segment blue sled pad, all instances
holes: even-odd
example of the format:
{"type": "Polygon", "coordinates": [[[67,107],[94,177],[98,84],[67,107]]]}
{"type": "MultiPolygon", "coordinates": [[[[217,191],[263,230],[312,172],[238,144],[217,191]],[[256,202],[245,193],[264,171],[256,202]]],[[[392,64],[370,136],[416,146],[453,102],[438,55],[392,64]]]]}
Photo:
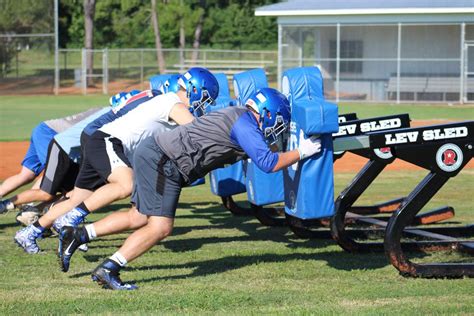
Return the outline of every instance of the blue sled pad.
{"type": "Polygon", "coordinates": [[[274,203],[282,202],[284,199],[283,172],[279,171],[274,173],[266,173],[257,167],[256,164],[248,160],[246,163],[246,182],[248,201],[254,204],[261,206],[274,203]]]}
{"type": "Polygon", "coordinates": [[[214,75],[216,78],[218,82],[219,86],[219,94],[217,98],[214,106],[207,107],[208,112],[210,112],[225,108],[229,106],[233,106],[237,103],[236,102],[235,100],[231,98],[230,93],[228,81],[226,75],[222,73],[215,73],[214,75]]]}
{"type": "Polygon", "coordinates": [[[323,150],[321,152],[292,166],[288,167],[284,172],[285,200],[285,213],[301,219],[314,219],[328,217],[334,215],[334,185],[332,135],[325,134],[321,136],[323,150]]]}
{"type": "MultiPolygon", "coordinates": [[[[249,202],[258,205],[265,205],[284,201],[283,188],[283,175],[281,171],[276,173],[265,173],[249,160],[243,162],[245,171],[247,194],[249,202]]],[[[249,97],[259,89],[268,87],[268,84],[264,69],[254,69],[235,75],[234,78],[234,91],[238,101],[238,104],[243,106],[249,97]]]]}
{"type": "Polygon", "coordinates": [[[303,138],[316,134],[320,135],[322,148],[321,152],[291,166],[284,170],[285,212],[290,215],[303,219],[316,219],[330,216],[334,214],[334,193],[332,133],[337,132],[339,128],[338,123],[338,110],[336,105],[325,101],[324,96],[323,80],[320,71],[315,67],[304,67],[287,70],[283,75],[282,82],[283,93],[289,97],[292,113],[288,149],[292,150],[298,147],[303,138]]]}
{"type": "Polygon", "coordinates": [[[264,69],[257,68],[255,69],[240,73],[234,75],[233,79],[234,91],[237,101],[237,105],[243,106],[246,102],[249,97],[259,89],[268,87],[268,84],[264,69]]]}
{"type": "Polygon", "coordinates": [[[205,184],[205,178],[199,178],[189,185],[190,186],[195,186],[205,184]]]}
{"type": "Polygon", "coordinates": [[[292,116],[292,121],[297,121],[301,128],[307,135],[311,135],[327,133],[335,133],[339,131],[338,120],[338,109],[337,105],[324,101],[324,94],[323,79],[320,70],[316,67],[301,67],[287,70],[283,73],[282,82],[282,93],[287,95],[291,106],[292,116]]]}
{"type": "Polygon", "coordinates": [[[162,84],[172,76],[171,74],[163,74],[159,75],[156,75],[149,78],[150,85],[150,89],[155,90],[159,90],[162,84]]]}
{"type": "Polygon", "coordinates": [[[243,166],[241,160],[229,166],[224,168],[220,168],[213,170],[210,174],[211,188],[211,192],[216,195],[223,197],[230,196],[237,194],[242,193],[246,191],[245,181],[245,177],[243,171],[243,166]]]}

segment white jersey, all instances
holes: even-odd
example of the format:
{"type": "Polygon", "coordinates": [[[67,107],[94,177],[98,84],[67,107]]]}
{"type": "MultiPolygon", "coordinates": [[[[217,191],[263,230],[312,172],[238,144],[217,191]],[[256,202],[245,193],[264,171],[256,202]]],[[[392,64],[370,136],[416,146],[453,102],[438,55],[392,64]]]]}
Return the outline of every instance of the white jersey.
{"type": "Polygon", "coordinates": [[[102,126],[99,130],[121,140],[126,155],[131,158],[135,149],[142,139],[152,136],[154,137],[158,134],[176,127],[176,123],[168,117],[174,105],[182,102],[176,94],[171,92],[157,96],[141,104],[127,113],[111,122],[102,126]]]}

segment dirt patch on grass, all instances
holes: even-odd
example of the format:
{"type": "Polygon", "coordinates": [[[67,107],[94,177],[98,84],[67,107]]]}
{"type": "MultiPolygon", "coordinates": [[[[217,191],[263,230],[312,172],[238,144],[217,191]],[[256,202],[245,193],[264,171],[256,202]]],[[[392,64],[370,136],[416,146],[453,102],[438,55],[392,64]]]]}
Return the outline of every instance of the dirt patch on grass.
{"type": "MultiPolygon", "coordinates": [[[[54,93],[54,77],[46,75],[44,76],[17,78],[3,78],[0,82],[0,95],[50,95],[54,93]]],[[[108,89],[109,93],[114,93],[120,91],[128,91],[134,89],[138,89],[140,90],[149,88],[149,82],[147,81],[142,82],[135,80],[121,80],[121,81],[108,82],[108,89]]],[[[63,82],[59,88],[59,95],[78,95],[82,94],[82,86],[74,86],[74,82],[65,80],[68,82],[63,82]]],[[[95,80],[94,84],[93,84],[87,88],[87,94],[99,94],[103,93],[103,87],[100,80],[95,80]]]]}
{"type": "Polygon", "coordinates": [[[29,146],[29,141],[21,141],[19,142],[0,142],[0,180],[3,180],[12,175],[20,171],[21,167],[21,163],[26,153],[29,146]]]}

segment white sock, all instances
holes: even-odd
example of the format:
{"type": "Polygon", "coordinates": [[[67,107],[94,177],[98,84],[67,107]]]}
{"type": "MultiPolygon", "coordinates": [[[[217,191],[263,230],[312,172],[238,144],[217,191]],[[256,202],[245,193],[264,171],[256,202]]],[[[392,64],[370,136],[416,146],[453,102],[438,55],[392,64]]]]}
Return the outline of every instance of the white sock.
{"type": "Polygon", "coordinates": [[[9,210],[13,210],[15,207],[15,205],[9,200],[4,200],[5,206],[6,204],[6,209],[9,210]]]}
{"type": "Polygon", "coordinates": [[[118,264],[122,267],[123,267],[127,264],[127,260],[118,252],[116,252],[109,258],[118,264]]]}
{"type": "Polygon", "coordinates": [[[96,238],[97,236],[95,229],[93,224],[88,224],[90,225],[85,225],[85,228],[87,232],[88,236],[88,237],[90,241],[96,238]]]}

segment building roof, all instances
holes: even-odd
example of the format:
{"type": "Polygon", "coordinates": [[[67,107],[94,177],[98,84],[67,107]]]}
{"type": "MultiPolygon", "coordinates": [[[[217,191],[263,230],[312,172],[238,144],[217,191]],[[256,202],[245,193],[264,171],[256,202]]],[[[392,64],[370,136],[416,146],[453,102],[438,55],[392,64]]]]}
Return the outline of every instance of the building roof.
{"type": "Polygon", "coordinates": [[[260,16],[299,16],[362,15],[383,15],[394,14],[398,15],[419,14],[470,14],[474,13],[474,0],[291,0],[283,2],[256,8],[255,15],[260,16]]]}

